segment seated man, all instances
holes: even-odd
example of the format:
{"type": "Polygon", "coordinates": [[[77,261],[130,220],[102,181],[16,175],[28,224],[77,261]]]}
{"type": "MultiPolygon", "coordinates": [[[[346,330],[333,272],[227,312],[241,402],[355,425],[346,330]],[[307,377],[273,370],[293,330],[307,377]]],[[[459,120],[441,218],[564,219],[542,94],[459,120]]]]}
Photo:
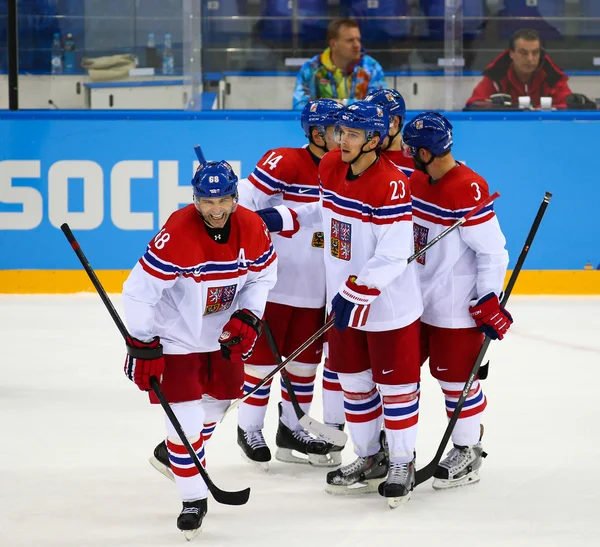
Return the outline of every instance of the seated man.
{"type": "Polygon", "coordinates": [[[376,60],[362,52],[360,31],[357,22],[352,19],[338,19],[333,21],[328,25],[327,36],[328,48],[305,63],[298,74],[293,98],[293,109],[302,110],[309,100],[314,100],[322,98],[329,98],[345,104],[350,104],[357,100],[362,100],[369,92],[386,87],[384,74],[381,66],[376,60]]]}
{"type": "Polygon", "coordinates": [[[572,93],[567,83],[568,78],[564,72],[558,68],[542,48],[539,33],[532,29],[522,29],[517,31],[512,35],[508,49],[501,53],[483,72],[484,76],[481,82],[477,85],[467,103],[467,107],[474,108],[491,108],[493,104],[502,104],[509,103],[517,106],[519,96],[529,96],[533,107],[540,107],[540,97],[552,97],[552,107],[566,108],[566,98],[572,93]]]}

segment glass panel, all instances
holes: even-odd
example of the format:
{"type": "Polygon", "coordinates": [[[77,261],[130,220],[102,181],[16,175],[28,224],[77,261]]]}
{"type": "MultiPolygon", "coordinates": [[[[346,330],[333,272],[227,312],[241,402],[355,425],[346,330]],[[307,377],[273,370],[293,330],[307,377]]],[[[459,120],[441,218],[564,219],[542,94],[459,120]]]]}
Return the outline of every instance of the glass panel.
{"type": "MultiPolygon", "coordinates": [[[[305,62],[322,54],[332,62],[341,56],[328,54],[327,27],[332,20],[348,16],[358,22],[364,53],[379,62],[385,74],[385,85],[402,91],[409,109],[462,109],[483,77],[481,72],[508,48],[511,35],[518,29],[531,28],[539,33],[552,64],[569,75],[570,88],[594,98],[600,93],[596,78],[600,75],[600,0],[18,0],[19,24],[20,108],[114,108],[199,109],[216,108],[239,109],[291,109],[297,75],[305,62]],[[163,65],[167,34],[171,40],[172,60],[163,65]],[[52,68],[54,34],[60,35],[56,44],[58,68],[52,68]],[[130,68],[144,69],[130,76],[130,68]]],[[[369,80],[369,68],[346,81],[334,65],[330,70],[322,67],[311,71],[310,90],[343,99],[362,96],[369,80]]],[[[6,0],[0,0],[0,107],[7,107],[6,70],[6,0]]],[[[505,73],[512,63],[507,53],[504,63],[505,73]]],[[[490,108],[506,107],[490,102],[490,108]]]]}

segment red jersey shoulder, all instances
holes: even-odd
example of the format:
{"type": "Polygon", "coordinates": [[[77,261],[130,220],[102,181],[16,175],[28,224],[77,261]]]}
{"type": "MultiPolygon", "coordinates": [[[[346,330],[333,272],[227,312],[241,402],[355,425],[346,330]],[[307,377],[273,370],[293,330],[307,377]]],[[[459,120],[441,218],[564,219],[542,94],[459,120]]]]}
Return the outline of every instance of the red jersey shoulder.
{"type": "Polygon", "coordinates": [[[271,237],[264,222],[258,214],[242,206],[238,206],[231,217],[231,221],[235,226],[231,226],[240,234],[239,246],[244,247],[248,259],[254,260],[271,248],[271,237]]]}
{"type": "Polygon", "coordinates": [[[148,244],[148,250],[157,257],[166,262],[179,266],[185,266],[197,259],[195,255],[203,237],[207,237],[203,222],[194,205],[191,204],[172,213],[159,231],[148,244]]]}
{"type": "Polygon", "coordinates": [[[318,167],[318,171],[321,187],[330,189],[335,187],[339,184],[340,180],[344,179],[348,169],[348,165],[343,162],[341,158],[341,151],[339,148],[326,153],[321,160],[318,167]]]}
{"type": "Polygon", "coordinates": [[[481,201],[489,196],[489,188],[485,179],[477,173],[463,164],[459,164],[457,167],[448,173],[449,177],[447,185],[452,194],[452,201],[455,209],[463,209],[477,206],[481,201]]]}
{"type": "Polygon", "coordinates": [[[304,163],[303,155],[307,153],[303,148],[282,147],[270,150],[264,154],[260,161],[257,163],[256,168],[277,180],[284,183],[293,183],[296,179],[298,175],[298,163],[304,163]]]}
{"type": "Polygon", "coordinates": [[[413,159],[405,156],[402,150],[387,150],[382,153],[390,160],[399,167],[403,167],[414,171],[414,163],[413,159]]]}
{"type": "Polygon", "coordinates": [[[363,173],[360,178],[361,187],[362,201],[374,207],[378,207],[408,203],[411,201],[411,195],[409,179],[393,162],[383,155],[381,155],[377,163],[363,173]]]}

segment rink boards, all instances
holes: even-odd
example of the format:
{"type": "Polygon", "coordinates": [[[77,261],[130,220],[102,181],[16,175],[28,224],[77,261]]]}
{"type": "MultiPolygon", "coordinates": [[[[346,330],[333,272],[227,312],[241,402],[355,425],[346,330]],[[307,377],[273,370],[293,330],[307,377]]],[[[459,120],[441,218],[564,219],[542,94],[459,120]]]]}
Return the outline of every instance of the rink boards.
{"type": "MultiPolygon", "coordinates": [[[[183,112],[38,112],[0,113],[0,293],[65,293],[92,290],[59,227],[67,221],[110,292],[119,292],[127,274],[171,212],[191,202],[190,180],[196,166],[193,145],[201,144],[208,159],[230,161],[239,176],[247,176],[267,149],[283,146],[303,146],[305,139],[295,112],[211,112],[190,114],[183,112]]],[[[600,115],[595,113],[448,113],[454,127],[454,156],[487,178],[490,189],[502,193],[495,207],[507,240],[513,267],[545,191],[555,194],[515,291],[524,294],[600,294],[600,225],[596,213],[600,199],[600,185],[585,171],[590,159],[595,157],[600,136],[600,115]]]]}

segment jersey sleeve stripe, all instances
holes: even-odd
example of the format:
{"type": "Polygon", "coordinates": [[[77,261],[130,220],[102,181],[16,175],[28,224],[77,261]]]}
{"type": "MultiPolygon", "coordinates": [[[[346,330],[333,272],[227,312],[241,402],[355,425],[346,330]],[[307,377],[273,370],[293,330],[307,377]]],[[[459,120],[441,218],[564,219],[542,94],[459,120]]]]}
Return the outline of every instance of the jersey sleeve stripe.
{"type": "Polygon", "coordinates": [[[408,221],[412,220],[412,203],[403,203],[396,205],[391,205],[375,208],[367,204],[354,200],[343,198],[331,191],[324,191],[323,206],[339,214],[350,217],[360,219],[364,222],[371,222],[375,224],[386,224],[404,220],[408,221]]]}
{"type": "Polygon", "coordinates": [[[288,186],[285,181],[276,178],[271,175],[258,167],[256,167],[252,173],[249,178],[252,177],[256,179],[260,183],[268,187],[277,192],[279,192],[287,189],[288,186]]]}
{"type": "MultiPolygon", "coordinates": [[[[438,224],[447,225],[451,225],[471,211],[474,207],[462,209],[454,210],[443,208],[417,198],[413,198],[413,210],[415,217],[421,218],[438,224]]],[[[464,226],[479,224],[488,220],[494,216],[493,207],[493,203],[491,203],[466,222],[464,226]]]]}
{"type": "Polygon", "coordinates": [[[262,192],[268,195],[273,195],[279,193],[279,190],[275,189],[272,187],[261,182],[258,178],[254,176],[254,173],[251,173],[248,177],[248,181],[255,187],[262,192]]]}

